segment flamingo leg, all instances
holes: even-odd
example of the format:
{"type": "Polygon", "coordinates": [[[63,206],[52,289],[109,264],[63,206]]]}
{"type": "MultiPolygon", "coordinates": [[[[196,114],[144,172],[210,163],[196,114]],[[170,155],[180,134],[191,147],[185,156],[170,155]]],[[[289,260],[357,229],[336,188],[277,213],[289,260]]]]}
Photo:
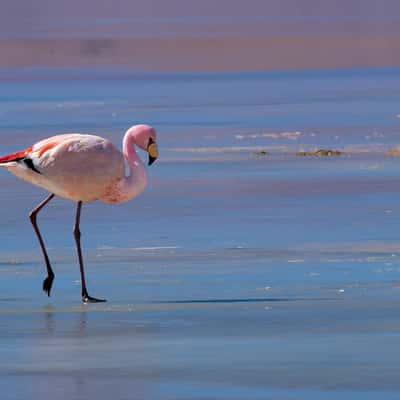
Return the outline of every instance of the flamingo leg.
{"type": "Polygon", "coordinates": [[[81,234],[79,227],[80,223],[80,218],[82,205],[82,201],[77,202],[77,209],[75,223],[73,231],[76,243],[79,262],[81,279],[81,283],[82,291],[81,293],[82,297],[82,301],[85,303],[89,303],[104,302],[107,300],[99,299],[89,296],[87,291],[85,279],[84,267],[82,253],[80,240],[81,234]]]}
{"type": "Polygon", "coordinates": [[[44,292],[50,297],[50,293],[55,275],[52,269],[46,249],[44,243],[43,239],[39,230],[37,223],[37,215],[42,208],[54,197],[54,194],[51,194],[47,197],[37,206],[29,213],[29,217],[40,244],[41,249],[45,260],[47,272],[47,277],[44,279],[42,287],[44,292]]]}

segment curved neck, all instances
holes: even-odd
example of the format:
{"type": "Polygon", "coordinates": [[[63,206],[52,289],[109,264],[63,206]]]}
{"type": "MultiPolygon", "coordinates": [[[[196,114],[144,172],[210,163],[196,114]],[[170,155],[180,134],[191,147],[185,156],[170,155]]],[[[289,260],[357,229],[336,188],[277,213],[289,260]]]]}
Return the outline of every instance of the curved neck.
{"type": "Polygon", "coordinates": [[[145,168],[140,158],[135,151],[135,143],[136,145],[135,134],[129,131],[125,135],[123,141],[123,154],[129,169],[128,174],[120,183],[120,191],[122,199],[121,201],[127,201],[137,196],[142,193],[147,183],[147,176],[145,168]]]}

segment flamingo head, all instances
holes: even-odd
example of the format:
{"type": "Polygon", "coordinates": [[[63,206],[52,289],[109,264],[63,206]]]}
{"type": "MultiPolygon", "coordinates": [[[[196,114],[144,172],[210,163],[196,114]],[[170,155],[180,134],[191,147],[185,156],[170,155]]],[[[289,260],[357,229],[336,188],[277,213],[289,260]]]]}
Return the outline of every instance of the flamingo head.
{"type": "Polygon", "coordinates": [[[137,146],[146,151],[149,155],[148,164],[149,165],[153,164],[158,157],[158,151],[156,139],[156,134],[155,129],[148,125],[136,125],[130,129],[135,138],[135,142],[137,146]]]}

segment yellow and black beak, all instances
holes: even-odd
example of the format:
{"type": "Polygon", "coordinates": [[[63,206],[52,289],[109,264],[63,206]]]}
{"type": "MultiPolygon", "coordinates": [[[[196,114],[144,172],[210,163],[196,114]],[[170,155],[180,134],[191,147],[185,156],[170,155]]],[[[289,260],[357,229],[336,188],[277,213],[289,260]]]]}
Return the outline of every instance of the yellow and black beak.
{"type": "Polygon", "coordinates": [[[148,164],[149,166],[153,164],[156,160],[158,157],[158,150],[156,142],[151,138],[150,137],[147,149],[149,155],[148,164]]]}

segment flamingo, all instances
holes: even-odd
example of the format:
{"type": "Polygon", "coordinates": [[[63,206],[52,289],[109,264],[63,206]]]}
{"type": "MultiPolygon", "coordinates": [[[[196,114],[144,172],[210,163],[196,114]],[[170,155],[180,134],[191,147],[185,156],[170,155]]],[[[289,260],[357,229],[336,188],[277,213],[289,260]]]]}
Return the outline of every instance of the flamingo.
{"type": "Polygon", "coordinates": [[[147,176],[145,168],[135,149],[135,145],[149,153],[148,165],[152,164],[158,157],[158,151],[156,141],[156,131],[149,125],[135,125],[127,130],[123,139],[123,149],[122,153],[108,140],[99,136],[75,133],[56,135],[40,141],[27,149],[0,157],[0,165],[21,179],[28,181],[47,190],[51,193],[29,213],[30,220],[39,242],[46,266],[47,274],[42,286],[44,292],[49,296],[51,291],[55,275],[51,266],[42,236],[37,225],[37,215],[48,203],[55,196],[71,200],[77,203],[75,222],[73,230],[79,263],[81,280],[81,296],[84,303],[102,302],[106,300],[89,296],[86,285],[81,245],[80,219],[81,215],[82,203],[91,202],[97,200],[112,204],[125,202],[134,198],[144,191],[147,181],[147,176]],[[125,160],[130,172],[125,176],[125,160]]]}

